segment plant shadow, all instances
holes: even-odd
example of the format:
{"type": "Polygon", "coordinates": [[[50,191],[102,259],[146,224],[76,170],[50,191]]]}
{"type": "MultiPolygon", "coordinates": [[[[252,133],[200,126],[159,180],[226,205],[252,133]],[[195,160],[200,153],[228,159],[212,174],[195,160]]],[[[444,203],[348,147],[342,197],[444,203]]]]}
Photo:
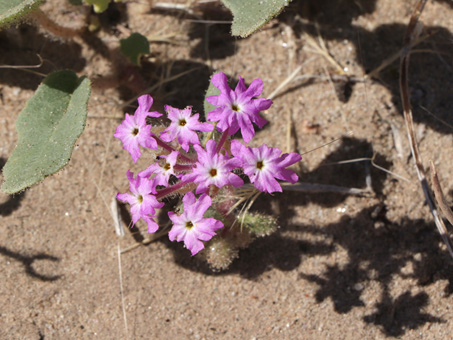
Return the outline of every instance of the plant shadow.
{"type": "MultiPolygon", "coordinates": [[[[364,315],[363,321],[377,326],[385,335],[394,337],[403,335],[408,329],[416,329],[427,323],[445,323],[444,319],[423,311],[429,303],[429,296],[426,292],[414,293],[408,290],[395,297],[390,294],[390,288],[396,276],[402,279],[414,279],[421,288],[440,280],[448,280],[444,293],[448,296],[453,292],[453,273],[448,252],[442,248],[439,236],[432,222],[405,218],[397,222],[391,222],[386,217],[386,208],[381,202],[359,212],[354,216],[344,215],[337,221],[321,227],[309,224],[292,225],[293,209],[311,203],[324,207],[334,207],[346,199],[346,195],[326,195],[291,192],[260,199],[255,208],[259,211],[271,211],[272,200],[278,202],[280,211],[279,222],[283,229],[268,237],[256,239],[248,248],[240,250],[240,255],[227,270],[220,272],[213,272],[206,263],[190,256],[190,252],[179,243],[161,240],[173,253],[175,263],[189,270],[203,274],[219,276],[237,274],[250,280],[259,280],[264,273],[276,269],[282,271],[299,271],[304,262],[315,256],[330,257],[340,249],[347,251],[346,259],[343,263],[333,265],[325,264],[323,269],[315,272],[299,272],[299,280],[309,281],[317,287],[314,296],[318,304],[331,299],[335,313],[344,314],[352,312],[354,308],[361,307],[374,308],[375,312],[364,315]],[[377,282],[383,292],[381,296],[371,307],[363,297],[366,288],[377,282]]],[[[365,174],[363,165],[349,164],[352,168],[341,171],[325,170],[326,166],[321,165],[311,172],[320,178],[329,178],[329,183],[344,184],[345,177],[354,179],[347,184],[357,187],[362,187],[365,174]]],[[[362,140],[347,137],[343,139],[339,147],[322,163],[329,163],[339,159],[364,157],[364,153],[372,153],[370,144],[362,140]]],[[[373,188],[380,188],[387,177],[386,173],[377,172],[373,174],[373,188]]],[[[381,162],[386,166],[392,165],[382,157],[381,162]]],[[[375,189],[378,196],[380,191],[375,189]]]]}
{"type": "MultiPolygon", "coordinates": [[[[379,67],[383,61],[398,53],[402,48],[407,25],[395,23],[381,25],[370,31],[354,24],[354,20],[374,13],[376,9],[376,0],[325,1],[310,0],[308,1],[295,1],[279,19],[291,23],[298,37],[306,33],[318,38],[319,34],[325,41],[342,41],[347,40],[355,45],[356,60],[346,62],[354,62],[359,64],[367,75],[379,67]]],[[[453,99],[449,89],[453,87],[453,54],[453,34],[445,28],[440,26],[425,26],[420,36],[426,35],[426,39],[413,48],[411,54],[409,86],[414,117],[414,121],[428,125],[437,131],[446,134],[452,133],[453,119],[450,113],[453,109],[453,99]]],[[[390,90],[395,111],[402,113],[399,85],[399,56],[395,60],[374,76],[373,80],[390,90]]],[[[346,98],[340,100],[345,101],[354,88],[349,84],[346,98]]],[[[409,16],[412,9],[408,4],[408,13],[403,13],[404,16],[409,16]]],[[[444,1],[438,1],[447,3],[452,6],[452,2],[444,1]]],[[[351,79],[346,78],[342,86],[351,79]]]]}
{"type": "Polygon", "coordinates": [[[156,14],[169,15],[179,20],[188,20],[187,27],[188,37],[191,41],[190,58],[199,58],[203,60],[216,60],[225,58],[233,55],[237,49],[236,38],[231,36],[231,31],[232,13],[219,3],[211,2],[193,4],[193,11],[188,11],[184,12],[173,9],[161,9],[157,8],[152,11],[156,14]]]}
{"type": "Polygon", "coordinates": [[[326,266],[323,275],[300,273],[300,278],[314,283],[319,286],[315,296],[318,303],[330,298],[337,313],[349,313],[354,307],[366,305],[361,296],[364,289],[373,281],[378,282],[382,290],[381,298],[374,304],[377,311],[364,317],[364,321],[379,326],[387,336],[400,336],[408,329],[415,329],[428,322],[446,322],[444,320],[421,311],[429,302],[429,297],[424,291],[413,296],[411,292],[407,291],[394,298],[389,293],[394,276],[415,279],[422,286],[441,280],[448,280],[449,283],[444,292],[449,295],[453,282],[452,268],[449,264],[448,253],[439,246],[439,236],[436,232],[433,224],[420,220],[404,219],[397,224],[393,224],[381,217],[374,217],[375,206],[364,210],[354,217],[344,216],[337,222],[322,228],[306,225],[292,226],[291,230],[316,235],[322,235],[339,247],[347,251],[348,261],[345,265],[326,266]],[[376,228],[378,219],[382,221],[386,227],[376,228]],[[412,266],[413,270],[408,272],[407,268],[412,266]]]}
{"type": "Polygon", "coordinates": [[[79,44],[73,41],[59,41],[38,32],[36,27],[28,25],[22,25],[16,28],[10,28],[0,32],[0,65],[25,66],[21,68],[11,68],[5,67],[0,73],[0,83],[18,87],[29,90],[35,90],[42,81],[44,76],[54,71],[64,69],[68,69],[78,72],[84,69],[86,61],[81,55],[82,48],[79,44]],[[42,64],[38,67],[32,67],[35,65],[40,65],[40,60],[38,54],[42,59],[42,64]]]}
{"type": "Polygon", "coordinates": [[[34,278],[38,279],[42,281],[49,281],[49,282],[58,280],[62,276],[58,275],[48,275],[40,273],[32,266],[37,261],[42,261],[59,262],[59,258],[45,253],[38,253],[34,255],[26,255],[15,252],[5,247],[0,246],[0,254],[7,257],[11,258],[17,261],[21,262],[25,269],[26,274],[34,278]]]}
{"type": "Polygon", "coordinates": [[[429,303],[429,297],[426,292],[412,293],[409,289],[394,298],[389,292],[395,276],[417,280],[417,285],[422,287],[440,280],[449,281],[444,291],[446,296],[451,296],[453,284],[452,266],[447,252],[439,246],[440,240],[433,224],[420,220],[403,219],[399,224],[393,224],[380,215],[376,216],[373,212],[380,207],[373,206],[361,211],[356,216],[343,216],[338,221],[322,227],[310,225],[296,225],[288,226],[283,230],[304,236],[305,241],[277,233],[265,238],[257,239],[247,248],[240,251],[240,255],[226,271],[213,273],[206,263],[192,259],[188,250],[175,243],[165,240],[161,241],[173,251],[174,259],[177,264],[187,269],[207,275],[223,276],[237,273],[250,280],[257,280],[266,272],[275,269],[286,271],[297,270],[302,263],[315,256],[330,256],[341,248],[347,251],[346,263],[325,266],[320,272],[312,273],[299,272],[299,279],[310,282],[318,286],[314,296],[317,303],[321,303],[327,299],[331,300],[336,313],[347,314],[357,307],[375,308],[375,312],[364,315],[363,321],[377,326],[385,335],[395,337],[404,335],[407,330],[416,329],[428,323],[446,323],[444,319],[423,311],[429,303]],[[371,306],[362,297],[366,288],[374,282],[378,283],[382,291],[381,297],[371,306]],[[313,236],[321,236],[323,241],[311,241],[313,236]],[[378,221],[384,222],[384,227],[375,228],[378,221]],[[412,265],[412,273],[405,270],[412,265]]]}

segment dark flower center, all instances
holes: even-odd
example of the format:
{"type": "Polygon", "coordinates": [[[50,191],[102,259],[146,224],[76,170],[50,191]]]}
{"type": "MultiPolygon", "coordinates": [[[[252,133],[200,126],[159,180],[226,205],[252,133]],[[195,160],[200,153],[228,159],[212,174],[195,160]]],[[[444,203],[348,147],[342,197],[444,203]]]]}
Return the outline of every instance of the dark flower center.
{"type": "Polygon", "coordinates": [[[263,161],[259,161],[256,163],[256,167],[261,170],[264,166],[264,165],[263,161]]]}
{"type": "Polygon", "coordinates": [[[211,177],[215,177],[217,174],[217,170],[213,168],[214,169],[211,169],[209,173],[211,176],[211,177]]]}
{"type": "Polygon", "coordinates": [[[236,112],[240,111],[240,109],[238,105],[236,104],[232,104],[231,109],[236,112]]]}
{"type": "Polygon", "coordinates": [[[169,163],[165,163],[163,167],[166,171],[170,170],[171,166],[169,163]]]}
{"type": "Polygon", "coordinates": [[[180,119],[179,122],[179,126],[185,126],[187,123],[185,119],[180,119]]]}
{"type": "Polygon", "coordinates": [[[143,201],[143,197],[144,196],[140,195],[137,197],[137,201],[141,204],[143,201]]]}
{"type": "Polygon", "coordinates": [[[139,129],[138,128],[134,128],[133,132],[132,130],[132,135],[134,136],[138,135],[139,131],[139,129]]]}
{"type": "Polygon", "coordinates": [[[192,222],[191,221],[187,221],[185,225],[186,228],[189,229],[193,228],[194,226],[192,222]]]}

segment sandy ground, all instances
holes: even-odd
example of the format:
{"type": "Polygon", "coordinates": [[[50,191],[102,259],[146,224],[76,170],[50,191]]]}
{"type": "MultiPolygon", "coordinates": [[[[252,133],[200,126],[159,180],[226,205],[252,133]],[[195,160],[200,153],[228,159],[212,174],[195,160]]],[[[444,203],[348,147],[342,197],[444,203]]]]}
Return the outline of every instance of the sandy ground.
{"type": "MultiPolygon", "coordinates": [[[[416,176],[406,137],[398,86],[398,61],[391,63],[372,79],[363,78],[399,50],[415,0],[294,1],[285,12],[247,40],[229,37],[230,25],[193,22],[188,19],[228,21],[232,18],[221,7],[209,5],[199,9],[197,17],[179,12],[158,10],[148,1],[124,1],[100,16],[102,30],[67,40],[57,39],[29,24],[0,32],[0,64],[35,65],[37,52],[45,59],[42,67],[32,70],[45,74],[65,67],[94,79],[97,86],[90,97],[87,128],[78,141],[68,167],[16,197],[0,194],[0,339],[452,339],[453,263],[434,225],[416,176]],[[361,197],[327,193],[288,192],[258,199],[253,209],[272,212],[281,226],[273,235],[255,240],[226,271],[215,273],[180,245],[164,238],[121,255],[121,292],[118,250],[137,244],[131,232],[121,239],[115,233],[108,206],[118,191],[127,191],[126,170],[132,167],[131,159],[112,136],[125,111],[132,113],[135,109],[126,102],[148,87],[158,110],[165,104],[202,110],[203,94],[212,70],[221,70],[233,77],[241,75],[249,82],[258,77],[264,81],[264,96],[268,95],[301,64],[301,73],[274,98],[274,104],[264,117],[271,122],[256,136],[255,146],[264,142],[287,151],[306,152],[297,173],[304,182],[364,188],[369,177],[374,194],[361,197]],[[136,30],[150,38],[152,52],[140,69],[128,66],[116,51],[119,39],[136,30]],[[408,180],[378,170],[368,160],[339,165],[340,161],[373,157],[378,165],[408,180]],[[315,52],[321,38],[334,62],[315,52]],[[347,82],[335,80],[340,66],[353,81],[347,82]],[[163,85],[159,81],[186,71],[191,72],[163,85]],[[335,139],[339,140],[322,148],[316,148],[335,139]],[[290,126],[294,133],[288,140],[287,133],[290,126]]],[[[415,47],[410,69],[411,96],[423,163],[433,160],[438,168],[441,182],[449,199],[453,188],[452,129],[453,95],[453,38],[452,1],[429,1],[421,18],[430,37],[415,47]]],[[[42,76],[16,69],[0,69],[0,166],[6,162],[17,141],[14,124],[21,109],[42,80],[42,76]]],[[[50,0],[41,8],[59,22],[78,26],[85,10],[72,8],[64,1],[50,0]]]]}

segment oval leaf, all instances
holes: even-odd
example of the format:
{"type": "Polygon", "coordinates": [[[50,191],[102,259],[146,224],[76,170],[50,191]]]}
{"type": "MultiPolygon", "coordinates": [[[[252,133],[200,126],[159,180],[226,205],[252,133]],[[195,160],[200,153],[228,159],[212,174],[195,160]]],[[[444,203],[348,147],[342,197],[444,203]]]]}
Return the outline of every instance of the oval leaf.
{"type": "Polygon", "coordinates": [[[90,5],[93,5],[93,8],[96,13],[101,13],[105,11],[108,7],[110,2],[110,0],[85,0],[85,4],[86,3],[90,5]]]}
{"type": "Polygon", "coordinates": [[[146,54],[150,54],[150,47],[148,39],[144,36],[138,33],[132,33],[128,38],[120,40],[120,49],[123,54],[128,57],[133,64],[140,66],[140,59],[142,55],[146,54]]]}
{"type": "Polygon", "coordinates": [[[237,36],[245,37],[253,33],[282,11],[283,8],[288,5],[291,0],[222,0],[225,6],[230,9],[234,16],[232,28],[232,35],[237,36]]]}
{"type": "Polygon", "coordinates": [[[18,144],[3,169],[4,182],[1,188],[3,192],[11,194],[16,193],[42,180],[47,176],[56,172],[65,166],[68,162],[77,139],[84,130],[87,114],[87,105],[90,93],[90,82],[86,77],[78,78],[74,72],[65,70],[53,73],[48,76],[38,88],[19,116],[16,125],[18,133],[18,144]]]}
{"type": "Polygon", "coordinates": [[[37,8],[44,0],[0,0],[0,27],[22,17],[37,8]]]}

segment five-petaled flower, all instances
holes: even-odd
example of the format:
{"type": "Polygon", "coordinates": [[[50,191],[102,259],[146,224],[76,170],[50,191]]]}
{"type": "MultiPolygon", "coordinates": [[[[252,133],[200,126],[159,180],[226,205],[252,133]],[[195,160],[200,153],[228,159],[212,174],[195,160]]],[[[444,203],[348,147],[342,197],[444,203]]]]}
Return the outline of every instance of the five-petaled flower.
{"type": "Polygon", "coordinates": [[[164,202],[159,202],[154,195],[156,192],[155,188],[156,184],[154,179],[149,179],[139,176],[134,180],[134,174],[128,169],[127,176],[129,181],[131,193],[118,193],[117,198],[118,200],[129,203],[131,206],[132,221],[134,225],[140,218],[144,219],[148,226],[148,233],[153,233],[158,230],[158,225],[154,220],[155,210],[164,206],[164,202]]]}
{"type": "Polygon", "coordinates": [[[156,181],[156,185],[168,186],[170,175],[178,176],[175,173],[174,167],[176,164],[179,153],[178,151],[173,151],[168,155],[161,155],[159,158],[166,160],[160,165],[156,162],[151,164],[147,169],[139,173],[138,172],[138,176],[143,177],[149,177],[153,174],[155,174],[154,180],[156,181]]]}
{"type": "Polygon", "coordinates": [[[188,192],[183,198],[183,202],[184,206],[182,214],[178,216],[173,212],[169,212],[168,215],[173,223],[173,226],[169,233],[169,239],[172,241],[176,240],[179,242],[184,241],[185,246],[191,251],[192,256],[196,254],[205,247],[202,241],[208,241],[215,235],[215,231],[223,227],[223,223],[213,218],[205,218],[203,217],[207,209],[211,206],[212,202],[211,198],[207,194],[202,194],[197,201],[195,196],[192,192],[188,192]]]}
{"type": "Polygon", "coordinates": [[[170,126],[159,136],[163,141],[168,142],[172,141],[177,138],[179,143],[187,153],[189,149],[189,143],[196,145],[200,144],[198,136],[195,131],[203,131],[205,132],[212,131],[214,127],[212,124],[199,122],[199,113],[192,115],[192,107],[190,106],[182,110],[166,105],[165,109],[171,122],[170,126]]]}
{"type": "Polygon", "coordinates": [[[186,182],[194,182],[199,184],[196,190],[196,194],[208,191],[210,185],[214,185],[219,188],[224,186],[230,184],[236,187],[240,187],[244,184],[243,180],[237,175],[231,172],[234,169],[239,167],[243,164],[239,159],[233,158],[230,159],[225,155],[216,152],[216,142],[210,138],[206,145],[206,151],[199,145],[194,146],[198,156],[198,160],[192,172],[187,174],[182,177],[182,180],[186,182]]]}
{"type": "Polygon", "coordinates": [[[234,135],[240,128],[243,139],[247,143],[252,139],[255,134],[254,128],[252,122],[261,128],[268,122],[258,114],[260,111],[268,109],[272,105],[272,101],[268,99],[262,98],[253,99],[261,94],[263,87],[263,83],[261,79],[254,79],[247,90],[243,78],[239,76],[239,81],[234,91],[228,86],[226,74],[222,73],[218,73],[212,76],[211,83],[220,90],[220,94],[207,97],[206,100],[217,108],[207,114],[207,119],[211,121],[218,121],[217,128],[223,132],[228,130],[228,135],[234,135]]]}
{"type": "Polygon", "coordinates": [[[127,150],[131,155],[135,164],[141,155],[139,145],[152,149],[157,149],[157,141],[152,137],[151,126],[146,124],[146,116],[155,117],[159,117],[163,114],[156,112],[149,112],[153,102],[152,96],[144,95],[138,98],[139,106],[133,115],[126,114],[125,120],[118,126],[114,136],[122,141],[123,145],[123,149],[127,150]]]}
{"type": "Polygon", "coordinates": [[[244,173],[249,176],[251,182],[261,191],[271,193],[276,191],[281,192],[282,188],[275,178],[287,181],[293,184],[298,180],[297,174],[293,171],[285,168],[301,160],[301,156],[296,153],[289,153],[281,155],[281,150],[277,148],[270,148],[264,144],[258,148],[254,148],[246,147],[236,140],[232,140],[231,151],[234,156],[242,161],[244,173]]]}

